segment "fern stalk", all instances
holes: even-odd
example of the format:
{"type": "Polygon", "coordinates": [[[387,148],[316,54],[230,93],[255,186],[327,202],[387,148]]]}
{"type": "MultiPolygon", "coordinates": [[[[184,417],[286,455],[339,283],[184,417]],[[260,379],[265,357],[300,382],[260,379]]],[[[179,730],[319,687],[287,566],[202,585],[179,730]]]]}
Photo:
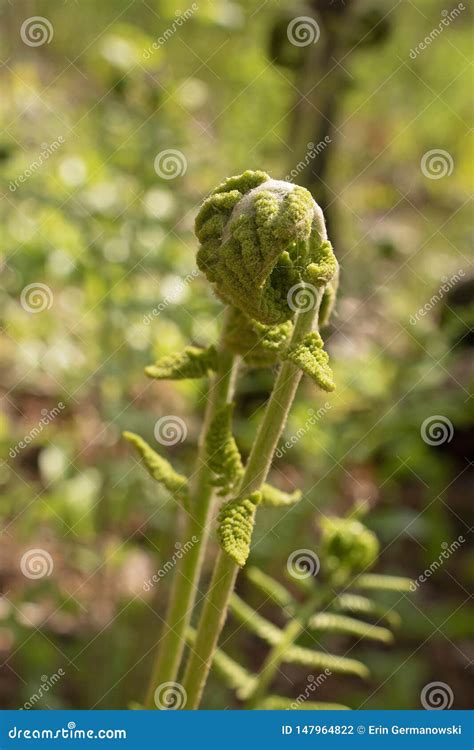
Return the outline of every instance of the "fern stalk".
{"type": "MultiPolygon", "coordinates": [[[[189,494],[189,508],[181,541],[182,545],[195,536],[198,540],[185,554],[176,568],[165,621],[159,641],[156,657],[146,695],[145,706],[150,709],[155,709],[154,694],[157,686],[166,682],[176,680],[186,641],[186,631],[189,625],[196,595],[211,518],[214,506],[215,490],[212,484],[213,473],[207,458],[206,439],[212,421],[219,410],[232,399],[238,362],[238,358],[222,344],[218,347],[217,360],[217,367],[209,388],[203,426],[200,437],[196,468],[192,478],[189,494]]],[[[227,308],[221,339],[225,339],[230,309],[227,308]]]]}
{"type": "MultiPolygon", "coordinates": [[[[200,619],[195,643],[189,658],[184,677],[183,686],[187,694],[186,709],[194,709],[198,708],[211,665],[219,636],[226,618],[230,597],[233,591],[239,567],[227,554],[221,551],[216,562],[212,579],[200,619]]],[[[302,373],[301,369],[288,359],[281,367],[251,451],[239,489],[239,495],[246,496],[259,489],[267,477],[275,450],[285,425],[302,373]]],[[[313,328],[318,318],[318,313],[324,288],[318,288],[314,306],[305,312],[300,312],[297,317],[290,346],[298,345],[313,328]]]]}

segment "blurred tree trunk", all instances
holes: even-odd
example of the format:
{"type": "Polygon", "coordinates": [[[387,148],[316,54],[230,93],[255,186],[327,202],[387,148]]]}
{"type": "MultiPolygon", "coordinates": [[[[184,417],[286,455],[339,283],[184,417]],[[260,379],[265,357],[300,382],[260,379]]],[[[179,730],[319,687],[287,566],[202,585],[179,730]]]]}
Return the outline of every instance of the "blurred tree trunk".
{"type": "Polygon", "coordinates": [[[296,102],[292,111],[288,137],[288,144],[292,154],[289,171],[296,182],[309,189],[325,212],[329,235],[334,238],[334,229],[330,207],[334,199],[334,193],[330,186],[329,167],[331,155],[340,136],[338,125],[345,92],[354,80],[348,69],[351,54],[359,49],[377,45],[385,39],[389,30],[389,22],[383,10],[377,5],[359,10],[357,0],[311,0],[304,10],[304,15],[297,15],[297,11],[292,11],[279,19],[272,33],[271,50],[276,63],[296,69],[296,102]],[[309,32],[308,38],[292,45],[290,27],[299,18],[309,32]],[[312,23],[315,32],[311,38],[312,23]]]}
{"type": "Polygon", "coordinates": [[[337,123],[344,92],[348,79],[348,75],[337,61],[347,52],[347,29],[354,4],[352,0],[345,1],[313,0],[311,6],[320,29],[320,37],[318,42],[305,47],[305,58],[296,80],[298,97],[292,116],[289,137],[289,142],[294,155],[294,162],[290,169],[295,169],[300,164],[305,165],[298,172],[298,183],[308,188],[326,213],[331,200],[331,191],[328,185],[328,167],[331,151],[328,145],[321,146],[321,151],[311,159],[310,153],[320,144],[334,144],[337,134],[337,123]]]}

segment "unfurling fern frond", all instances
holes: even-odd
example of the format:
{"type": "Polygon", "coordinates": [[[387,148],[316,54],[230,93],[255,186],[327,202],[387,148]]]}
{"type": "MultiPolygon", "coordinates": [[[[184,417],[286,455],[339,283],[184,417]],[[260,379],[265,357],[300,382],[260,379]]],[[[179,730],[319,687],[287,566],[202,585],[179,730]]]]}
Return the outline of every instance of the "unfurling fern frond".
{"type": "Polygon", "coordinates": [[[218,411],[211,423],[206,438],[207,461],[214,475],[213,484],[219,488],[218,495],[223,496],[228,494],[235,488],[243,473],[243,465],[239,450],[233,436],[231,427],[234,404],[227,404],[218,411]]]}
{"type": "MultiPolygon", "coordinates": [[[[289,708],[299,708],[299,701],[292,702],[276,695],[274,702],[264,698],[280,663],[298,664],[331,673],[349,674],[364,678],[370,675],[366,665],[357,660],[299,645],[297,641],[304,631],[315,630],[319,634],[340,634],[387,644],[392,643],[392,632],[387,628],[340,612],[376,618],[390,624],[398,624],[396,613],[384,611],[375,601],[346,590],[351,586],[387,590],[410,590],[410,581],[397,577],[366,574],[365,570],[373,566],[378,556],[379,546],[376,536],[359,520],[367,510],[366,504],[359,504],[347,518],[325,517],[320,524],[321,531],[319,551],[322,576],[295,577],[294,582],[304,599],[301,603],[277,581],[256,568],[251,568],[248,576],[267,598],[281,607],[287,618],[287,623],[281,630],[236,596],[230,606],[238,620],[270,645],[270,651],[255,679],[255,686],[246,704],[253,709],[280,705],[289,708]],[[342,587],[346,589],[344,593],[337,594],[342,587]]],[[[307,708],[310,703],[304,695],[302,701],[307,708]]]]}
{"type": "Polygon", "coordinates": [[[322,632],[329,632],[346,634],[359,638],[377,641],[388,644],[393,641],[392,633],[386,628],[370,624],[347,616],[323,612],[321,612],[310,618],[308,625],[310,628],[322,632]]]}
{"type": "Polygon", "coordinates": [[[186,477],[176,472],[168,461],[162,457],[151,448],[146,441],[136,434],[131,432],[124,432],[123,437],[131,443],[132,443],[141,457],[146,468],[149,473],[154,479],[165,487],[170,493],[175,494],[186,503],[188,481],[186,477]]]}
{"type": "Polygon", "coordinates": [[[322,389],[328,392],[334,391],[335,387],[333,379],[332,371],[329,365],[329,357],[323,347],[323,342],[320,335],[315,331],[306,335],[302,342],[288,349],[284,357],[292,362],[302,370],[306,374],[322,389]]]}
{"type": "Polygon", "coordinates": [[[372,574],[364,574],[355,579],[353,583],[354,587],[369,590],[381,590],[399,592],[413,592],[413,584],[412,580],[404,577],[396,576],[372,574]]]}
{"type": "MultiPolygon", "coordinates": [[[[245,701],[247,707],[263,709],[345,709],[342,705],[312,702],[307,694],[294,700],[281,696],[264,697],[278,664],[299,665],[326,673],[353,675],[365,680],[369,675],[368,667],[359,660],[298,645],[298,639],[304,631],[316,630],[318,634],[341,634],[388,644],[392,642],[392,633],[388,628],[359,619],[356,615],[375,618],[393,626],[398,625],[398,614],[392,610],[386,611],[381,605],[366,597],[347,591],[338,595],[334,590],[334,576],[329,576],[328,585],[311,577],[302,591],[306,598],[304,602],[298,601],[284,585],[254,566],[247,571],[247,576],[266,598],[281,608],[287,618],[286,626],[280,628],[249,605],[235,594],[231,597],[230,609],[234,617],[246,628],[269,645],[270,650],[258,674],[251,674],[220,650],[213,662],[214,669],[227,685],[235,690],[238,698],[245,701]],[[351,612],[351,617],[340,612],[351,612]]],[[[360,574],[361,564],[373,564],[377,548],[372,533],[358,521],[351,517],[347,519],[327,519],[324,529],[322,549],[333,566],[336,560],[344,570],[344,586],[366,587],[406,591],[410,581],[399,577],[360,574]],[[350,585],[346,576],[351,570],[356,576],[350,585]]],[[[322,570],[328,561],[325,557],[321,562],[322,570]]],[[[232,501],[231,506],[243,501],[232,501]]]]}
{"type": "Polygon", "coordinates": [[[376,535],[359,521],[352,518],[325,517],[320,521],[321,535],[321,555],[325,562],[325,570],[333,585],[342,586],[356,575],[372,567],[376,561],[379,551],[379,543],[376,535]]]}
{"type": "Polygon", "coordinates": [[[270,695],[264,699],[261,703],[256,706],[257,709],[266,710],[350,710],[350,708],[341,704],[325,702],[318,702],[303,700],[297,700],[293,701],[288,698],[276,695],[270,695]]]}
{"type": "Polygon", "coordinates": [[[282,507],[295,505],[301,499],[302,495],[301,490],[296,490],[291,493],[287,493],[276,488],[268,484],[263,484],[261,490],[262,498],[261,503],[263,506],[282,507]]]}
{"type": "Polygon", "coordinates": [[[336,276],[337,264],[330,243],[326,241],[326,232],[322,212],[308,191],[291,183],[271,179],[264,172],[248,171],[241,175],[227,179],[208,196],[198,214],[195,227],[200,246],[197,257],[198,265],[224,301],[242,311],[249,317],[265,325],[278,325],[294,317],[295,310],[291,303],[290,291],[304,279],[323,288],[336,276]],[[305,247],[305,254],[298,253],[299,247],[305,247]]]}
{"type": "Polygon", "coordinates": [[[232,500],[226,503],[220,510],[218,520],[218,536],[220,544],[225,553],[239,566],[244,567],[250,552],[250,543],[255,520],[256,508],[261,499],[261,492],[253,492],[249,497],[232,500]]]}
{"type": "Polygon", "coordinates": [[[199,378],[207,376],[217,368],[217,350],[212,346],[206,349],[194,347],[185,347],[183,352],[169,354],[164,356],[154,364],[145,368],[145,374],[151,378],[161,380],[170,380],[193,379],[199,378]]]}

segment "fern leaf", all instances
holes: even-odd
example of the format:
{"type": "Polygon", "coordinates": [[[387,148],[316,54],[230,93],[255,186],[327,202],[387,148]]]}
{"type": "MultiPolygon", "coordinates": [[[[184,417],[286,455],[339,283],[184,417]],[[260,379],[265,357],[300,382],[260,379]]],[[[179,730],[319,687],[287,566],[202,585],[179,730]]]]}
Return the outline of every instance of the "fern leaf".
{"type": "Polygon", "coordinates": [[[378,641],[384,643],[391,643],[393,639],[392,633],[386,628],[374,625],[349,617],[342,615],[327,613],[318,613],[311,618],[308,623],[310,628],[322,632],[328,632],[341,633],[354,636],[360,638],[378,641]]]}
{"type": "Polygon", "coordinates": [[[247,498],[239,498],[229,501],[221,508],[218,518],[218,535],[221,547],[237,565],[244,567],[250,551],[250,543],[255,520],[256,508],[261,499],[261,492],[254,492],[247,498]]]}
{"type": "Polygon", "coordinates": [[[256,567],[250,567],[247,571],[247,575],[249,579],[256,586],[271,600],[289,612],[293,611],[296,603],[292,596],[282,584],[256,567]]]}
{"type": "Polygon", "coordinates": [[[393,629],[400,627],[401,619],[397,612],[393,610],[387,610],[381,605],[366,597],[350,593],[345,593],[338,596],[332,603],[332,607],[339,611],[347,612],[377,619],[385,622],[393,629]]]}
{"type": "Polygon", "coordinates": [[[400,592],[413,592],[413,584],[412,580],[404,577],[375,574],[364,574],[355,579],[351,585],[357,588],[372,590],[380,590],[400,592]]]}
{"type": "Polygon", "coordinates": [[[316,332],[311,332],[304,337],[303,341],[289,348],[284,357],[291,361],[302,370],[306,374],[312,378],[317,385],[324,390],[330,392],[336,388],[333,379],[332,371],[329,365],[329,357],[323,347],[323,342],[320,335],[316,332]]]}
{"type": "Polygon", "coordinates": [[[262,497],[262,505],[276,507],[291,506],[295,504],[301,499],[302,495],[301,490],[296,490],[291,493],[287,493],[276,488],[268,484],[263,484],[261,489],[262,497]]]}
{"type": "Polygon", "coordinates": [[[298,646],[291,646],[286,651],[283,657],[284,662],[289,663],[299,664],[320,669],[327,669],[332,672],[346,674],[352,674],[364,678],[368,677],[369,671],[364,664],[356,660],[338,656],[305,648],[298,646]]]}
{"type": "MultiPolygon", "coordinates": [[[[214,654],[212,662],[212,668],[228,688],[235,691],[236,695],[239,700],[246,700],[250,695],[255,685],[255,677],[237,662],[220,649],[218,647],[214,654]]],[[[187,628],[186,639],[191,645],[195,642],[196,632],[193,628],[187,628]]]]}
{"type": "Polygon", "coordinates": [[[177,494],[185,500],[187,496],[187,478],[175,471],[169,462],[157,453],[137,434],[130,432],[124,432],[122,436],[134,446],[141,457],[146,468],[151,476],[171,493],[177,494]]]}
{"type": "Polygon", "coordinates": [[[243,474],[243,466],[239,450],[231,430],[232,417],[234,404],[226,404],[216,415],[211,423],[206,440],[206,446],[209,465],[214,474],[213,484],[219,488],[218,494],[223,497],[231,492],[243,474]]]}
{"type": "Polygon", "coordinates": [[[271,645],[275,645],[279,643],[282,637],[279,628],[262,616],[255,610],[247,604],[235,594],[233,594],[230,601],[230,608],[234,616],[253,633],[271,645]]]}
{"type": "Polygon", "coordinates": [[[170,380],[193,379],[208,376],[210,372],[214,371],[217,366],[217,350],[212,346],[206,349],[194,347],[186,347],[183,352],[173,353],[162,357],[155,364],[145,368],[145,374],[151,378],[161,380],[166,379],[170,380]]]}
{"type": "Polygon", "coordinates": [[[275,695],[270,695],[263,700],[257,707],[257,709],[264,710],[351,710],[346,706],[341,704],[325,702],[318,702],[303,700],[297,700],[293,701],[289,698],[275,695]]]}

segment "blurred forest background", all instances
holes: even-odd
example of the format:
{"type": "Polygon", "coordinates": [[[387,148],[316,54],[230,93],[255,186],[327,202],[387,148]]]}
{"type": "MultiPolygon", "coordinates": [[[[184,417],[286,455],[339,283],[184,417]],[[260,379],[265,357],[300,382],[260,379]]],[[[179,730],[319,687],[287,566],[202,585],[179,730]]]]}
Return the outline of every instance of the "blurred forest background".
{"type": "MultiPolygon", "coordinates": [[[[202,382],[152,383],[142,372],[158,356],[190,344],[214,343],[222,307],[195,268],[194,216],[201,200],[223,177],[253,168],[306,185],[326,211],[331,239],[343,270],[336,316],[326,336],[338,390],[326,395],[304,381],[282,442],[300,437],[274,464],[272,481],[283,488],[302,487],[305,498],[288,514],[260,514],[250,562],[283,580],[287,557],[296,548],[317,548],[316,526],[320,513],[345,513],[359,497],[372,503],[367,523],[379,536],[383,550],[377,570],[418,578],[458,536],[466,540],[415,593],[395,597],[403,621],[393,646],[359,644],[339,635],[343,653],[362,657],[371,668],[370,680],[332,676],[318,691],[317,699],[342,702],[357,708],[419,708],[422,686],[441,680],[453,690],[455,708],[468,708],[474,654],[472,590],[474,559],[471,541],[473,481],[469,453],[472,443],[472,333],[474,282],[468,268],[471,239],[469,194],[472,183],[472,8],[436,0],[277,2],[273,0],[197,0],[193,5],[169,0],[2,2],[2,93],[0,153],[2,180],[1,284],[0,547],[0,701],[3,708],[19,708],[57,673],[61,677],[35,704],[36,708],[123,708],[142,697],[172,575],[147,592],[143,584],[175,554],[177,507],[140,468],[120,432],[130,428],[154,442],[154,424],[169,413],[186,421],[187,439],[162,450],[183,473],[191,470],[204,403],[202,382]],[[24,569],[32,549],[48,552],[42,576],[24,569]],[[314,38],[288,37],[289,23],[303,15],[314,38]],[[24,23],[36,15],[43,19],[39,37],[24,23]],[[324,409],[314,427],[306,429],[309,413],[324,409]],[[428,434],[434,416],[442,427],[428,434]]],[[[236,434],[245,456],[274,376],[268,369],[245,374],[237,393],[236,434]]],[[[225,633],[228,650],[254,669],[263,659],[262,643],[229,620],[225,633]]],[[[308,670],[291,666],[278,674],[277,693],[294,697],[305,687],[308,670]]],[[[211,677],[204,704],[209,708],[239,707],[233,696],[211,677]]],[[[241,574],[238,593],[252,599],[251,587],[241,574]]]]}

